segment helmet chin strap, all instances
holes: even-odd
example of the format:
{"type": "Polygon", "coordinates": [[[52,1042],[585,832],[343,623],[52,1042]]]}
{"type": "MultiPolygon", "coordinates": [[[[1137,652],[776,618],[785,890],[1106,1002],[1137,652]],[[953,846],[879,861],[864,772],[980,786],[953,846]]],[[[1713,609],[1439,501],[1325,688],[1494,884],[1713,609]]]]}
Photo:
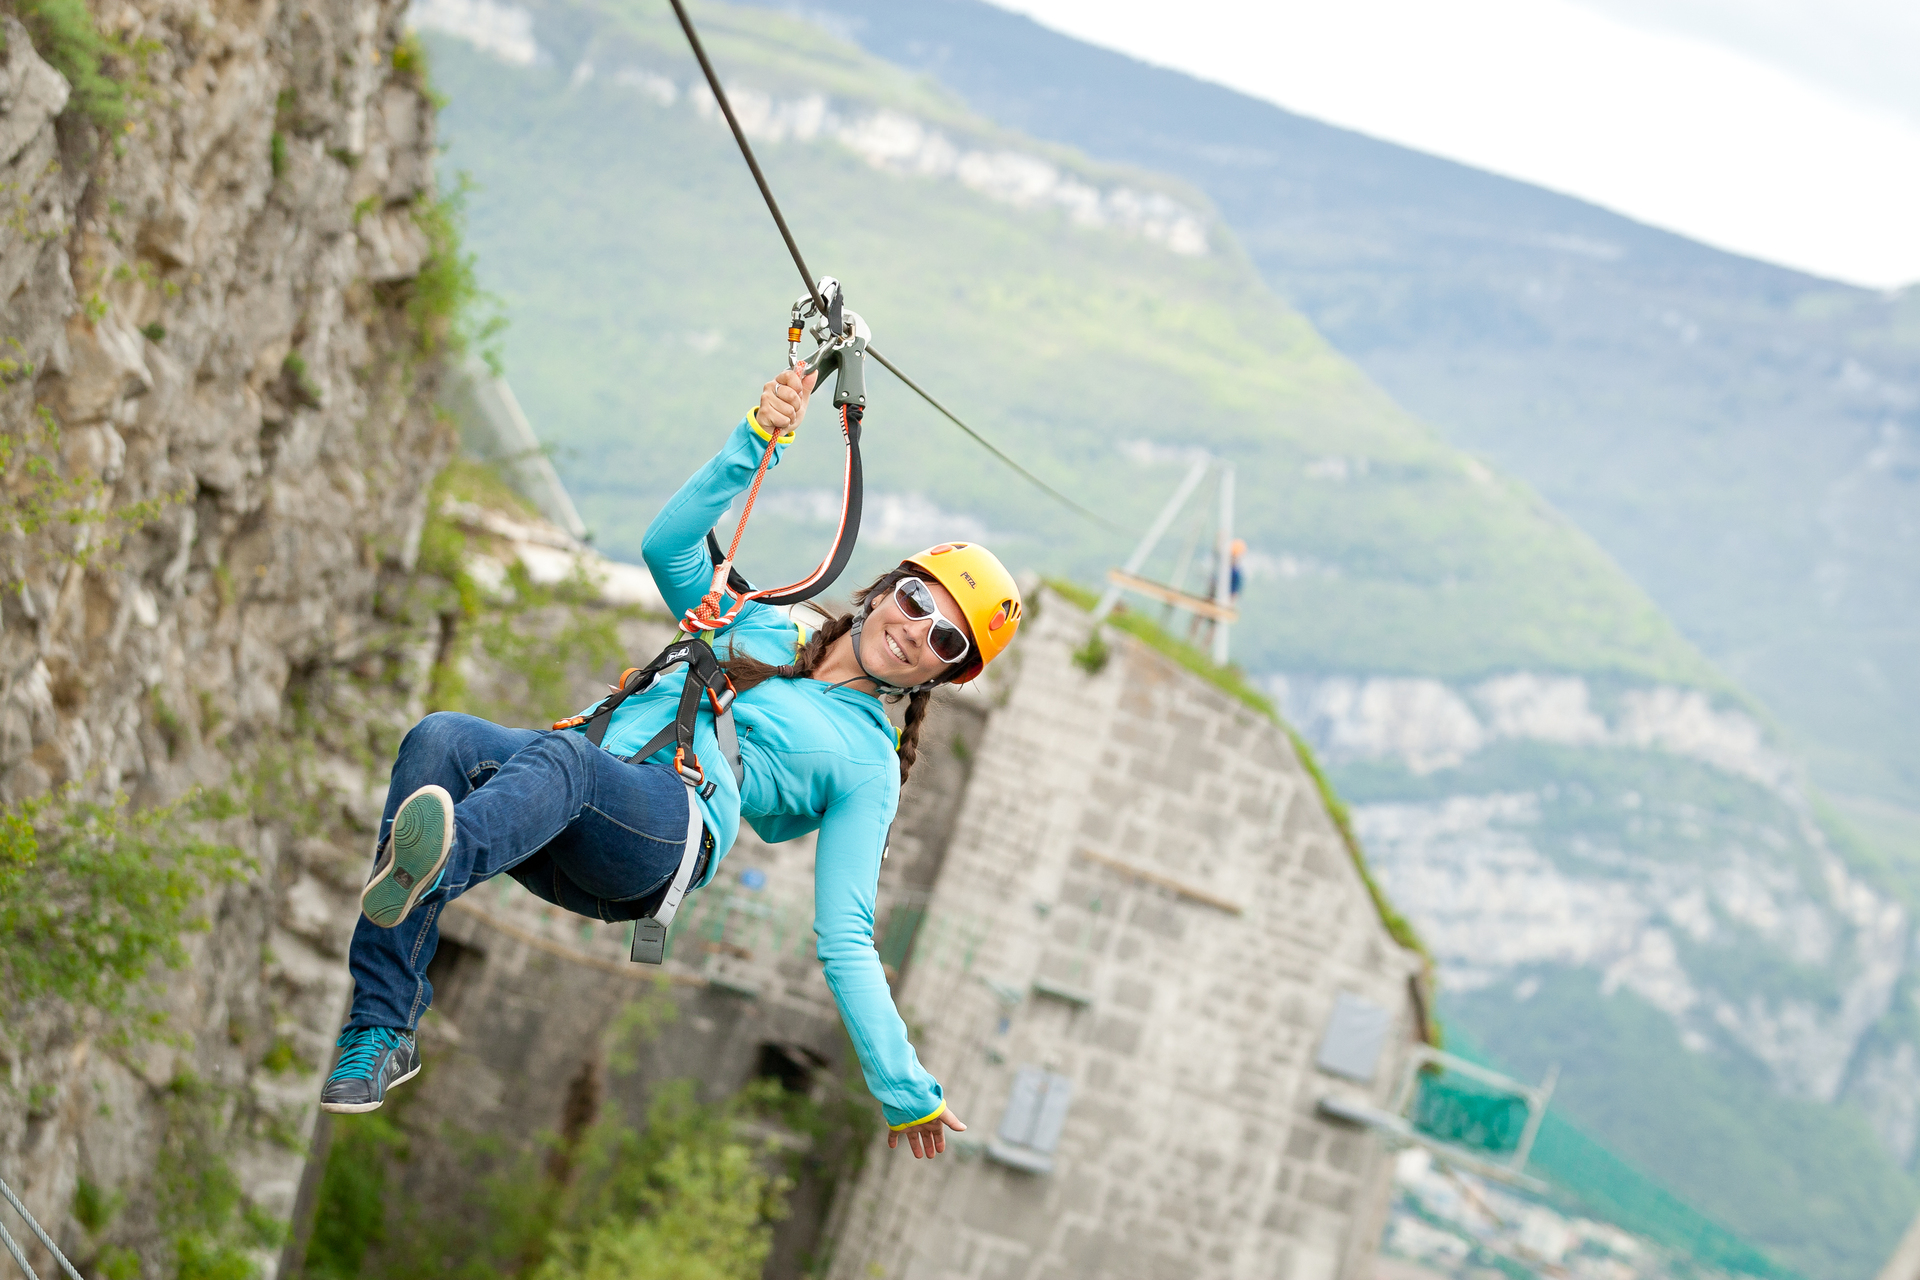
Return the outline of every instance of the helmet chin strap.
{"type": "Polygon", "coordinates": [[[865,676],[876,684],[880,694],[891,696],[903,696],[931,690],[938,684],[938,680],[930,681],[911,687],[903,687],[894,685],[875,675],[866,668],[861,653],[861,635],[864,622],[871,610],[867,608],[853,622],[851,632],[853,655],[858,666],[865,676]]]}

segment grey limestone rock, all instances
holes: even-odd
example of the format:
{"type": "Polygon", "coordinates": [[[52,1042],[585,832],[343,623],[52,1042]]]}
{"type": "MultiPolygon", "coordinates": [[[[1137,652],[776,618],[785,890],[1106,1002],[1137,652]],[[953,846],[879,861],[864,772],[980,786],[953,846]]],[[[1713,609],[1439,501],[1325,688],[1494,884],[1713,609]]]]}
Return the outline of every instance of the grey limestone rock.
{"type": "Polygon", "coordinates": [[[106,128],[69,105],[70,87],[10,16],[0,67],[0,421],[6,434],[87,484],[70,503],[105,516],[28,535],[10,518],[0,536],[0,799],[10,803],[71,785],[89,799],[165,803],[198,786],[228,789],[241,811],[209,833],[249,855],[247,874],[208,895],[209,930],[189,937],[190,965],[165,977],[170,1038],[118,1048],[89,1015],[41,1007],[0,1010],[0,1173],[79,1259],[116,1244],[162,1261],[153,1173],[162,1136],[181,1120],[179,1080],[201,1081],[214,1145],[260,1210],[291,1218],[317,1091],[346,991],[343,951],[367,844],[369,742],[391,737],[420,709],[421,644],[405,611],[427,490],[452,443],[428,407],[440,372],[405,309],[409,284],[431,250],[411,214],[432,199],[433,106],[413,69],[395,69],[402,6],[389,0],[321,0],[305,5],[217,5],[189,0],[102,0],[91,7],[100,30],[146,50],[128,124],[106,128]],[[127,1198],[97,1241],[69,1215],[80,1177],[127,1198]]]}

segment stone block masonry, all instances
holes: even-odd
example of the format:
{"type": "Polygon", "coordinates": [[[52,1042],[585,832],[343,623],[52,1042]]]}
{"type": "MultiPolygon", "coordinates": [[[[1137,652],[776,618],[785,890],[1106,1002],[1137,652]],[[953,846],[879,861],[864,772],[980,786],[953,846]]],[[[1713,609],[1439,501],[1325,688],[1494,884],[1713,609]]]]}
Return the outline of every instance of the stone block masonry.
{"type": "Polygon", "coordinates": [[[1119,639],[1108,667],[1091,677],[1070,662],[1088,629],[1084,613],[1046,594],[999,678],[913,953],[896,988],[925,1060],[970,1128],[951,1156],[929,1167],[878,1149],[835,1225],[837,1279],[980,1280],[990,1277],[1284,1277],[1295,1280],[1365,1277],[1385,1214],[1389,1166],[1374,1140],[1316,1115],[1318,1098],[1343,1091],[1383,1104],[1420,1023],[1411,983],[1421,960],[1393,943],[1285,731],[1252,709],[1131,640],[1119,639]],[[1319,1042],[1341,992],[1391,1011],[1393,1030],[1369,1083],[1337,1078],[1315,1067],[1319,1042]],[[1011,1099],[1022,1080],[1046,1080],[1065,1117],[1050,1152],[1023,1144],[1011,1099]]]}

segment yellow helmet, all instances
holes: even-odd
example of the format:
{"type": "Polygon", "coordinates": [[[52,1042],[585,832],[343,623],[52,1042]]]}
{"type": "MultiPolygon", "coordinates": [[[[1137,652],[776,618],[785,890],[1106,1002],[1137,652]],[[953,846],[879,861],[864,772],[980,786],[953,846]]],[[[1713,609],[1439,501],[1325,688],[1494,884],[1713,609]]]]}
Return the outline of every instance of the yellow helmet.
{"type": "Polygon", "coordinates": [[[1022,614],[1021,594],[1013,576],[991,552],[975,544],[955,542],[936,545],[902,562],[930,576],[951,593],[963,611],[973,635],[976,658],[951,681],[957,684],[971,681],[1012,642],[1022,614]]]}

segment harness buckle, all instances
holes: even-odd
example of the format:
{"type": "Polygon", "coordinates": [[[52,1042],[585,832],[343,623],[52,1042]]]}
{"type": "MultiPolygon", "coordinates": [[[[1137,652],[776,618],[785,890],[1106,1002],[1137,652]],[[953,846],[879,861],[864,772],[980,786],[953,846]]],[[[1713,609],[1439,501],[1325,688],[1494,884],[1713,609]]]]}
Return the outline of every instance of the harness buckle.
{"type": "Polygon", "coordinates": [[[690,788],[699,789],[705,782],[704,772],[696,756],[690,756],[684,747],[676,746],[674,758],[674,767],[677,774],[690,788]]]}
{"type": "Polygon", "coordinates": [[[587,723],[590,717],[586,715],[576,715],[554,722],[552,726],[553,730],[565,730],[575,728],[587,723]]]}
{"type": "Polygon", "coordinates": [[[729,677],[722,672],[724,687],[718,691],[709,684],[707,691],[716,716],[725,714],[735,700],[736,692],[729,677]]]}

